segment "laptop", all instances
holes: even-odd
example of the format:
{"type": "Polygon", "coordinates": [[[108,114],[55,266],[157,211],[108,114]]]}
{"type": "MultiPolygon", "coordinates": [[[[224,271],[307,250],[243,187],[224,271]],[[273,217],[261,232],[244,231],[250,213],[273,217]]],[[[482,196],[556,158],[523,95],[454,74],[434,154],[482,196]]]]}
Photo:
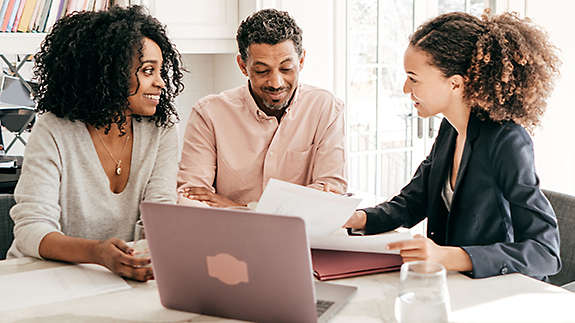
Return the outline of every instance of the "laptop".
{"type": "Polygon", "coordinates": [[[302,218],[258,213],[244,210],[209,208],[142,202],[141,212],[161,302],[167,308],[229,318],[261,322],[326,322],[343,306],[356,291],[356,287],[317,282],[313,282],[310,251],[302,218]]]}

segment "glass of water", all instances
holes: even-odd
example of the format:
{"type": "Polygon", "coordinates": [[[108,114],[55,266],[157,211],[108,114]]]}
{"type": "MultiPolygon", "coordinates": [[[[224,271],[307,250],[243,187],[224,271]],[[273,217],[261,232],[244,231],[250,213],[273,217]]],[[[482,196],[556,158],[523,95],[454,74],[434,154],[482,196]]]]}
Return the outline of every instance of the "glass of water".
{"type": "Polygon", "coordinates": [[[135,257],[139,257],[141,258],[150,256],[147,241],[145,238],[145,234],[143,222],[140,218],[136,223],[134,228],[133,247],[135,251],[134,254],[135,257]]]}
{"type": "Polygon", "coordinates": [[[448,315],[450,311],[450,306],[449,295],[446,282],[446,270],[441,264],[432,262],[422,261],[404,263],[401,268],[399,292],[395,304],[395,312],[396,318],[399,323],[405,323],[448,322],[448,315]]]}

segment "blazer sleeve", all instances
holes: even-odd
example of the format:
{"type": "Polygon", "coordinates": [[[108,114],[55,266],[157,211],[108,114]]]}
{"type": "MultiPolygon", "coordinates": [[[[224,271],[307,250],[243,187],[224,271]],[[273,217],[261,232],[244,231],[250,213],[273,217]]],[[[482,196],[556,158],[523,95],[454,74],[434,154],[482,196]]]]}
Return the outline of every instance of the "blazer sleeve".
{"type": "Polygon", "coordinates": [[[410,228],[417,224],[427,216],[428,194],[428,180],[436,150],[441,143],[446,131],[445,124],[442,123],[439,133],[434,143],[431,151],[424,161],[420,164],[411,180],[399,193],[390,200],[371,208],[362,209],[367,215],[367,220],[365,230],[365,234],[376,234],[393,230],[401,226],[410,228]]]}
{"type": "Polygon", "coordinates": [[[539,180],[535,172],[533,146],[530,138],[524,129],[516,125],[510,126],[504,128],[496,138],[491,159],[497,183],[508,203],[505,207],[510,214],[511,221],[509,230],[513,232],[514,241],[498,243],[482,246],[468,246],[463,248],[469,255],[473,264],[472,277],[479,278],[508,273],[519,272],[534,277],[542,278],[557,273],[560,269],[561,265],[559,253],[559,235],[557,222],[553,209],[539,187],[539,180]]]}

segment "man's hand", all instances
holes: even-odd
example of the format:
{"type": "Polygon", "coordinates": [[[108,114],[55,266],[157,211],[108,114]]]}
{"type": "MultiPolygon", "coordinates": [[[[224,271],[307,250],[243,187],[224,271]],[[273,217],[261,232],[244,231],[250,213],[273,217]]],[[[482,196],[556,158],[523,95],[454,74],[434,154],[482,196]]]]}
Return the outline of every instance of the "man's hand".
{"type": "Polygon", "coordinates": [[[364,211],[358,210],[359,211],[355,211],[353,215],[349,218],[343,226],[344,228],[359,229],[361,230],[365,228],[367,217],[366,213],[364,211]]]}
{"type": "Polygon", "coordinates": [[[314,183],[307,186],[308,187],[318,190],[326,192],[330,192],[336,194],[342,195],[346,192],[341,191],[337,186],[331,185],[327,183],[314,183]]]}
{"type": "Polygon", "coordinates": [[[468,271],[472,270],[472,264],[470,258],[464,250],[458,247],[445,247],[437,245],[430,239],[417,234],[413,239],[389,243],[387,247],[390,250],[400,250],[400,254],[404,262],[417,261],[419,260],[430,261],[442,264],[447,270],[468,271]]]}
{"type": "Polygon", "coordinates": [[[153,272],[151,267],[144,267],[151,262],[150,258],[139,258],[133,256],[134,249],[128,246],[125,241],[117,238],[112,238],[107,240],[101,241],[96,244],[93,250],[94,258],[98,264],[104,266],[114,273],[124,277],[143,282],[154,278],[153,272]]]}
{"type": "Polygon", "coordinates": [[[205,203],[212,207],[223,207],[246,206],[235,202],[213,192],[203,187],[190,187],[184,189],[183,194],[187,198],[200,201],[205,203]]]}

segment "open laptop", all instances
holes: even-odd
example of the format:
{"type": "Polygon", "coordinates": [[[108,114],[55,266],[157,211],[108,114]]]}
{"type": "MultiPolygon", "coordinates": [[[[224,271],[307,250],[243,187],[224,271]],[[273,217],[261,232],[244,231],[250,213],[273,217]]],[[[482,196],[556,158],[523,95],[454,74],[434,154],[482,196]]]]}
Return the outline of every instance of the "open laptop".
{"type": "Polygon", "coordinates": [[[224,317],[261,322],[325,322],[337,312],[356,291],[356,287],[313,282],[310,252],[306,235],[304,222],[301,218],[257,213],[248,211],[197,207],[143,202],[140,207],[152,260],[152,264],[162,304],[167,308],[224,317]]]}

